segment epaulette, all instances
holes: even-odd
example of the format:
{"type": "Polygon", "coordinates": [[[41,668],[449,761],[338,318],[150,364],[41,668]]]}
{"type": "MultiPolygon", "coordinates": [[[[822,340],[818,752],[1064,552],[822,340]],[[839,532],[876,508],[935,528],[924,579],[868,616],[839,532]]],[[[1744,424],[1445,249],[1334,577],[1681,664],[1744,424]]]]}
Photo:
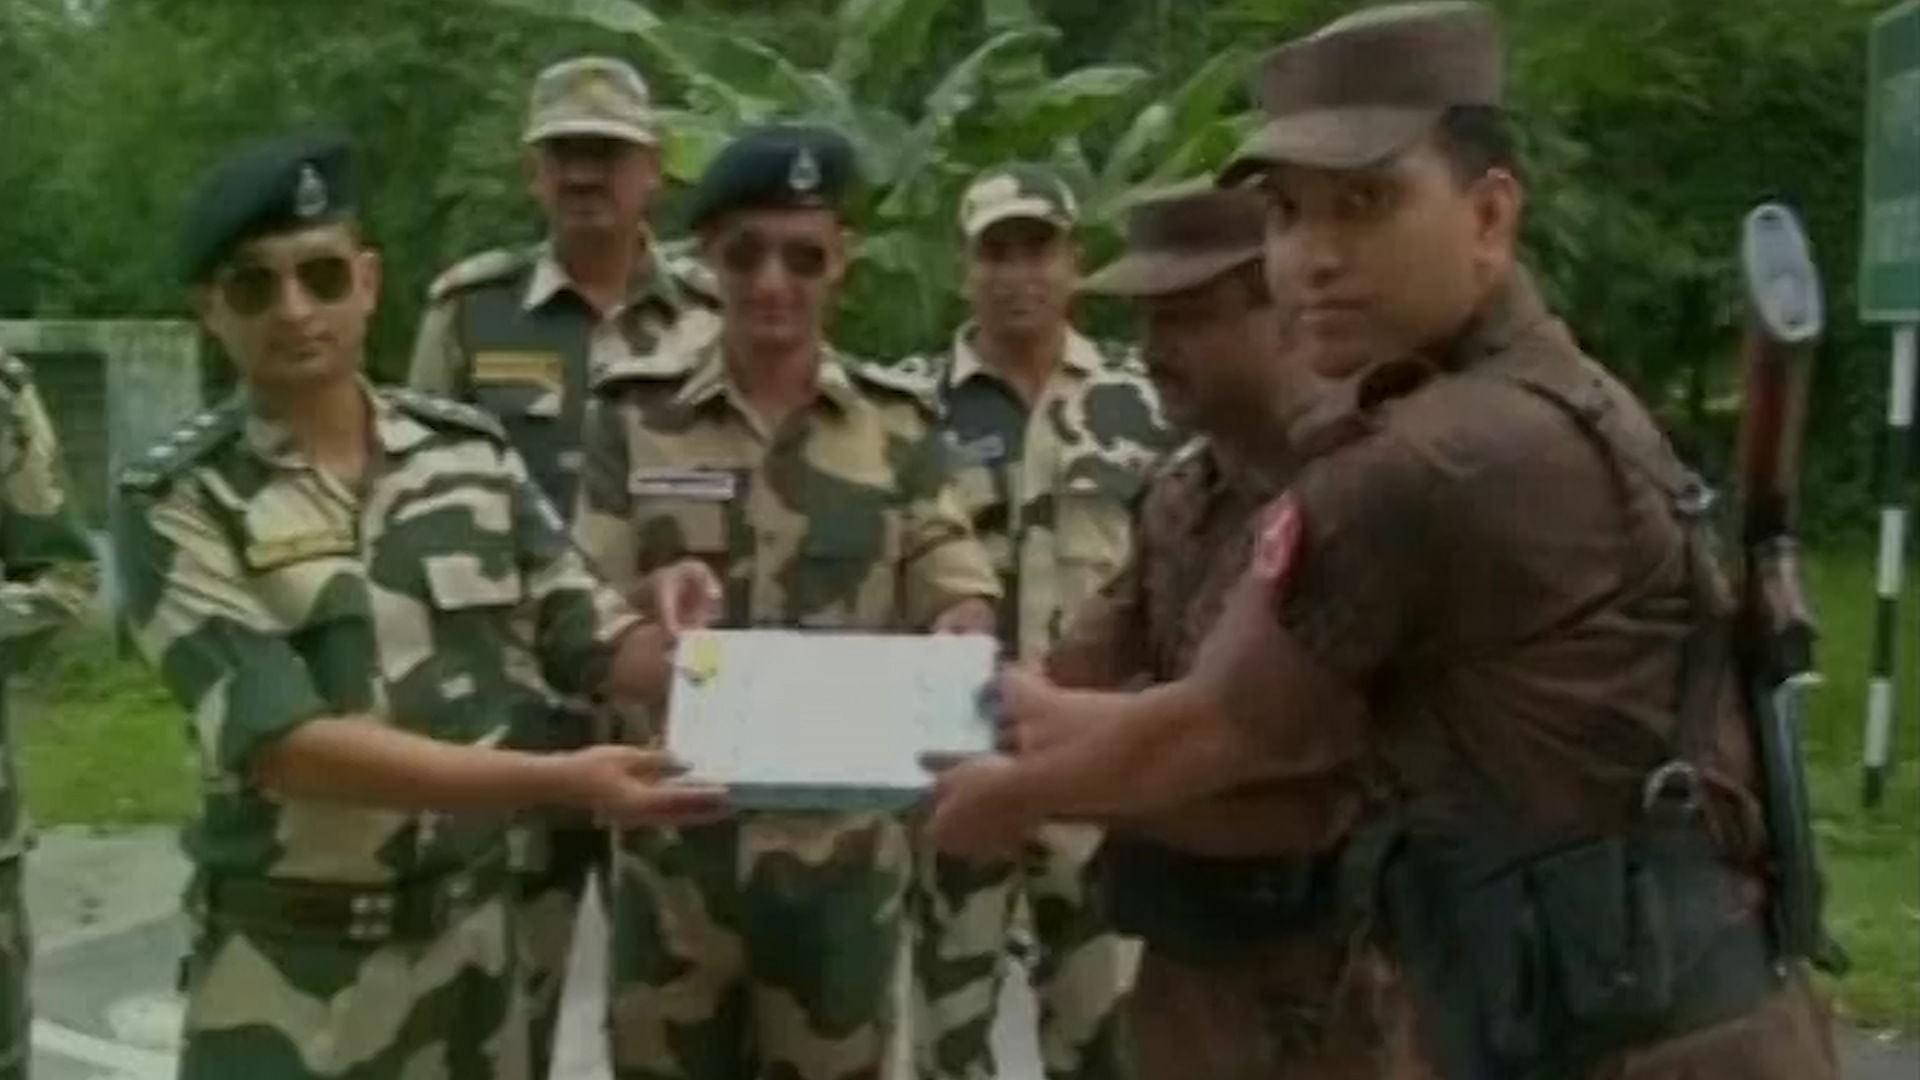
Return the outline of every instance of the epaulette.
{"type": "Polygon", "coordinates": [[[704,351],[689,349],[656,349],[643,354],[628,354],[600,365],[592,372],[591,387],[595,391],[616,383],[632,381],[659,381],[683,378],[693,372],[702,361],[704,351]]]}
{"type": "Polygon", "coordinates": [[[500,422],[491,414],[481,409],[448,398],[403,387],[384,387],[379,391],[385,399],[411,417],[437,429],[482,435],[500,444],[507,444],[508,438],[500,422]]]}
{"type": "Polygon", "coordinates": [[[710,268],[701,259],[685,256],[671,256],[662,258],[662,264],[675,287],[698,304],[717,311],[721,305],[718,283],[710,268]]]}
{"type": "Polygon", "coordinates": [[[849,374],[864,384],[910,397],[937,417],[942,410],[937,373],[927,365],[917,362],[917,357],[899,363],[885,364],[843,355],[842,361],[849,374]]]}
{"type": "Polygon", "coordinates": [[[180,424],[169,436],[155,443],[141,456],[121,469],[117,482],[121,488],[150,492],[158,489],[240,435],[244,429],[245,406],[242,400],[236,396],[219,405],[206,409],[180,424]]]}
{"type": "Polygon", "coordinates": [[[457,291],[500,280],[525,269],[533,263],[536,257],[537,247],[527,247],[490,249],[465,258],[451,266],[435,278],[428,290],[429,302],[436,302],[457,291]]]}

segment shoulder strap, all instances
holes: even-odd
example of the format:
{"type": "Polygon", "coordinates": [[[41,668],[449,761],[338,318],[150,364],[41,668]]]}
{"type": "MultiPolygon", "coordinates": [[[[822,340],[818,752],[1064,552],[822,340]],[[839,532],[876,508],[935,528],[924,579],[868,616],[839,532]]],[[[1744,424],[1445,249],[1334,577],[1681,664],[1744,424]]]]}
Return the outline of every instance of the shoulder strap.
{"type": "Polygon", "coordinates": [[[1566,382],[1530,372],[1501,372],[1498,376],[1546,401],[1569,418],[1597,449],[1623,486],[1634,481],[1650,484],[1661,493],[1682,533],[1693,621],[1682,647],[1672,758],[1648,777],[1644,799],[1648,809],[1675,796],[1691,805],[1700,798],[1699,769],[1715,723],[1730,650],[1731,615],[1718,589],[1711,554],[1708,512],[1712,504],[1712,490],[1670,452],[1643,447],[1621,430],[1619,405],[1596,374],[1590,371],[1566,382]]]}

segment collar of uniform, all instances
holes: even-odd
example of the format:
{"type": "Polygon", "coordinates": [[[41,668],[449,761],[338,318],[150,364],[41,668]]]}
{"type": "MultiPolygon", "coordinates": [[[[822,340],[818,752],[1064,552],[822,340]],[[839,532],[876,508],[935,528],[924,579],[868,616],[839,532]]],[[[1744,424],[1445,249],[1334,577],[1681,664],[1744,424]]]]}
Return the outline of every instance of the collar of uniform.
{"type": "Polygon", "coordinates": [[[1463,370],[1510,351],[1517,339],[1538,330],[1542,324],[1553,320],[1530,270],[1517,266],[1512,280],[1493,295],[1486,306],[1454,344],[1440,354],[1439,365],[1447,370],[1463,370]]]}
{"type": "MultiPolygon", "coordinates": [[[[693,369],[672,400],[673,405],[684,408],[697,408],[723,395],[739,395],[728,368],[722,343],[716,338],[702,346],[693,369]]],[[[842,411],[851,410],[859,404],[862,398],[837,350],[823,343],[817,385],[820,395],[842,411]]]]}
{"type": "MultiPolygon", "coordinates": [[[[993,374],[972,343],[977,331],[977,323],[969,320],[956,333],[952,348],[953,361],[950,378],[951,385],[957,386],[975,377],[993,374]]],[[[1089,375],[1098,370],[1103,361],[1098,347],[1072,327],[1068,326],[1063,361],[1066,367],[1082,375],[1089,375]]]]}
{"type": "MultiPolygon", "coordinates": [[[[651,300],[677,311],[685,301],[675,283],[653,237],[647,234],[643,242],[640,259],[636,266],[624,307],[633,308],[651,300]]],[[[522,298],[522,309],[529,311],[544,305],[562,290],[577,291],[569,274],[557,259],[551,241],[544,241],[539,248],[539,252],[522,298]]]]}
{"type": "MultiPolygon", "coordinates": [[[[379,446],[389,454],[405,453],[431,437],[431,430],[396,407],[363,378],[358,381],[361,391],[368,403],[374,434],[379,446]]],[[[294,467],[304,464],[304,457],[295,444],[289,429],[279,421],[249,407],[244,429],[244,440],[250,451],[267,463],[283,467],[294,467]]]]}

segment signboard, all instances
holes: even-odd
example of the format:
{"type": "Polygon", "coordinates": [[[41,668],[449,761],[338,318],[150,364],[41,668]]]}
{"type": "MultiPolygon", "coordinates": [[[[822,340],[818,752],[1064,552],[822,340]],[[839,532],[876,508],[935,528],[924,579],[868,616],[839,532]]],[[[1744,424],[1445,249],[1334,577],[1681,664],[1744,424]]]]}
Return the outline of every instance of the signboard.
{"type": "Polygon", "coordinates": [[[1875,18],[1870,32],[1863,230],[1859,291],[1862,321],[1889,323],[1920,323],[1920,0],[1907,0],[1875,18]]]}

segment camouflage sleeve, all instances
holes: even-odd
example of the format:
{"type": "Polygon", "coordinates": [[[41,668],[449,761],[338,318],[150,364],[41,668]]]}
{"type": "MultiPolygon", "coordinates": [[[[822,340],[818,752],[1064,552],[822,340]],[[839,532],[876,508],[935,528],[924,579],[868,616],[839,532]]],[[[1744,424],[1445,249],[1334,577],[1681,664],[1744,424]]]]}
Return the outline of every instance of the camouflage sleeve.
{"type": "Polygon", "coordinates": [[[911,627],[928,627],[941,612],[967,599],[998,599],[1001,585],[986,551],[975,535],[962,504],[946,442],[930,431],[912,449],[902,485],[909,494],[906,508],[903,547],[905,614],[911,627]]]}
{"type": "Polygon", "coordinates": [[[464,355],[459,345],[454,324],[456,305],[450,301],[430,303],[423,316],[414,341],[407,382],[413,389],[464,401],[469,392],[464,355]]]}
{"type": "Polygon", "coordinates": [[[1064,686],[1099,689],[1118,689],[1152,672],[1147,648],[1143,580],[1143,558],[1137,543],[1118,574],[1076,610],[1062,635],[1044,657],[1044,666],[1050,680],[1064,686]]]}
{"type": "Polygon", "coordinates": [[[595,396],[587,401],[583,422],[583,464],[574,517],[574,538],[603,579],[624,593],[631,591],[639,574],[639,539],[632,525],[628,451],[618,403],[595,396]]]}
{"type": "Polygon", "coordinates": [[[514,485],[514,526],[522,573],[529,586],[529,601],[535,606],[536,647],[546,681],[563,693],[584,697],[599,691],[606,681],[621,639],[642,621],[620,595],[595,576],[552,504],[532,481],[520,456],[509,449],[505,460],[514,485]]]}
{"type": "Polygon", "coordinates": [[[82,523],[66,495],[60,450],[50,419],[23,365],[15,365],[18,383],[0,420],[0,570],[0,643],[8,669],[23,668],[37,647],[45,643],[57,628],[74,620],[96,592],[98,564],[82,523]]]}
{"type": "Polygon", "coordinates": [[[302,723],[330,713],[302,660],[284,636],[285,628],[255,595],[231,540],[201,502],[194,487],[183,482],[157,499],[130,493],[114,514],[113,540],[114,562],[125,612],[138,648],[190,716],[203,761],[229,774],[244,777],[256,752],[302,723]]]}

